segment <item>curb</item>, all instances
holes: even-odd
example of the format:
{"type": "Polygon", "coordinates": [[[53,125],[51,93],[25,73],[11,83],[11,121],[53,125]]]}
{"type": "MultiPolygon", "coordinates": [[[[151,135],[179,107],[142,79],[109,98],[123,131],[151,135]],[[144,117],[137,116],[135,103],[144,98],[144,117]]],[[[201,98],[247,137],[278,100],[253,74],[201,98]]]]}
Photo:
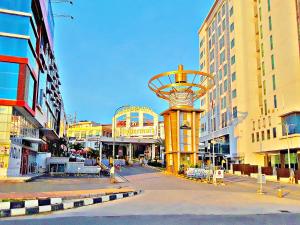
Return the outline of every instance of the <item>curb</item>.
{"type": "Polygon", "coordinates": [[[33,200],[18,201],[4,202],[0,202],[0,218],[18,216],[31,215],[48,212],[63,210],[69,209],[106,202],[115,200],[134,196],[141,193],[141,189],[140,191],[128,192],[123,193],[106,195],[97,197],[80,199],[70,200],[65,201],[61,198],[52,198],[33,200]]]}

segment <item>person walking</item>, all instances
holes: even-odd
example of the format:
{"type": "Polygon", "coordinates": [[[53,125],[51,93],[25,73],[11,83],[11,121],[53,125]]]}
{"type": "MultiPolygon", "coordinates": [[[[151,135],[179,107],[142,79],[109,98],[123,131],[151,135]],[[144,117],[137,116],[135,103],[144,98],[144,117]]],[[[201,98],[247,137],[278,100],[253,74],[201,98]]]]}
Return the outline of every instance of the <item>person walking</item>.
{"type": "Polygon", "coordinates": [[[110,179],[111,183],[114,183],[115,181],[115,170],[114,166],[111,166],[110,171],[110,179]]]}

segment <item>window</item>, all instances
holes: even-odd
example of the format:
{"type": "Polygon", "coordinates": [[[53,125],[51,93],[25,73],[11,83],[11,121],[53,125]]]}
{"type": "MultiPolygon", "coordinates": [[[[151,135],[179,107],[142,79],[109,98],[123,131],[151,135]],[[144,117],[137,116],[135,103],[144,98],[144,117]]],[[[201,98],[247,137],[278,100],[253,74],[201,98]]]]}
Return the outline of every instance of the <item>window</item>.
{"type": "Polygon", "coordinates": [[[282,118],[282,134],[285,135],[286,135],[288,131],[288,134],[299,134],[300,132],[300,113],[296,112],[298,113],[292,113],[283,117],[282,118]]]}
{"type": "Polygon", "coordinates": [[[277,136],[276,128],[274,126],[273,131],[273,138],[276,138],[277,136]]]}
{"type": "Polygon", "coordinates": [[[262,40],[263,36],[262,25],[260,25],[260,37],[262,40]]]}
{"type": "Polygon", "coordinates": [[[277,96],[275,95],[273,96],[274,104],[274,108],[277,108],[277,96]]]}
{"type": "Polygon", "coordinates": [[[221,50],[224,46],[224,34],[220,39],[219,43],[220,47],[221,50]]]}
{"type": "Polygon", "coordinates": [[[220,64],[222,64],[225,60],[225,50],[223,50],[220,55],[220,64]]]}
{"type": "Polygon", "coordinates": [[[236,72],[233,72],[232,75],[232,81],[235,81],[236,79],[236,72]]]}
{"type": "Polygon", "coordinates": [[[235,88],[232,92],[232,99],[236,98],[237,94],[236,90],[235,88]]]}
{"type": "Polygon", "coordinates": [[[201,39],[200,43],[200,47],[202,47],[204,42],[204,38],[202,39],[201,39]]]}
{"type": "Polygon", "coordinates": [[[224,78],[226,76],[228,71],[227,65],[226,63],[223,67],[224,78]]]}
{"type": "Polygon", "coordinates": [[[213,49],[210,53],[210,60],[211,62],[214,58],[214,51],[213,49]]]}
{"type": "Polygon", "coordinates": [[[253,121],[253,130],[255,130],[255,121],[253,121]]]}
{"type": "Polygon", "coordinates": [[[221,118],[221,127],[223,128],[227,126],[227,112],[223,112],[225,113],[222,113],[221,118]]]}
{"type": "Polygon", "coordinates": [[[262,128],[261,127],[261,123],[259,118],[258,123],[258,129],[262,128]]]}
{"type": "Polygon", "coordinates": [[[223,85],[221,83],[219,88],[220,90],[220,95],[224,94],[223,93],[223,85]]]}
{"type": "Polygon", "coordinates": [[[267,132],[267,138],[269,141],[270,137],[270,129],[268,129],[267,132]]]}
{"type": "Polygon", "coordinates": [[[268,111],[267,106],[267,100],[264,100],[264,105],[265,111],[265,115],[267,115],[267,109],[268,111]]]}
{"type": "Polygon", "coordinates": [[[222,49],[224,46],[224,35],[220,38],[219,45],[219,49],[222,49]]]}
{"type": "Polygon", "coordinates": [[[219,73],[219,80],[223,79],[222,78],[222,70],[220,68],[219,73]]]}
{"type": "Polygon", "coordinates": [[[225,23],[225,19],[223,19],[222,24],[222,29],[224,32],[225,29],[225,25],[226,27],[225,23]]]}
{"type": "Polygon", "coordinates": [[[268,11],[270,11],[271,3],[270,4],[271,0],[268,0],[268,11]]]}
{"type": "Polygon", "coordinates": [[[272,22],[271,17],[270,15],[268,19],[269,23],[269,29],[271,32],[272,28],[272,22]]]}
{"type": "Polygon", "coordinates": [[[231,23],[230,28],[230,32],[234,31],[234,23],[231,23]]]}
{"type": "Polygon", "coordinates": [[[270,49],[273,50],[273,38],[271,34],[270,37],[270,49]]]}
{"type": "Polygon", "coordinates": [[[259,135],[259,132],[256,132],[256,137],[258,143],[260,139],[259,135]]]}
{"type": "Polygon", "coordinates": [[[252,134],[252,143],[256,142],[255,141],[255,136],[253,132],[252,134]]]}
{"type": "Polygon", "coordinates": [[[230,9],[230,16],[234,15],[233,14],[233,5],[230,9]]]}
{"type": "Polygon", "coordinates": [[[18,81],[19,73],[19,64],[14,63],[0,62],[0,99],[5,99],[16,100],[17,98],[18,81]]]}
{"type": "Polygon", "coordinates": [[[264,56],[264,52],[263,43],[261,43],[261,54],[263,58],[264,56]]]}
{"type": "Polygon", "coordinates": [[[237,118],[237,106],[236,106],[234,107],[233,108],[233,118],[237,118]]]}
{"type": "Polygon", "coordinates": [[[221,36],[221,26],[219,26],[218,29],[218,36],[221,36]]]}
{"type": "Polygon", "coordinates": [[[265,132],[263,130],[261,133],[262,141],[266,140],[265,139],[265,132]]]}
{"type": "Polygon", "coordinates": [[[27,66],[27,71],[26,73],[28,77],[29,77],[27,82],[29,82],[26,84],[27,94],[27,103],[31,109],[34,109],[35,102],[34,100],[35,86],[35,82],[28,67],[27,66]]]}
{"type": "Polygon", "coordinates": [[[272,69],[273,71],[275,67],[274,56],[274,55],[271,55],[271,63],[272,69]]]}
{"type": "Polygon", "coordinates": [[[225,14],[225,4],[223,4],[222,9],[222,16],[226,15],[225,14]]]}
{"type": "Polygon", "coordinates": [[[231,49],[235,46],[235,41],[234,37],[231,41],[231,45],[230,43],[231,49]]]}
{"type": "Polygon", "coordinates": [[[275,75],[272,75],[272,85],[274,92],[276,89],[276,84],[275,75]]]}
{"type": "Polygon", "coordinates": [[[222,109],[226,108],[226,96],[224,96],[221,100],[221,109],[222,109]]]}
{"type": "Polygon", "coordinates": [[[263,61],[262,63],[262,73],[264,77],[265,75],[265,65],[263,61]]]}
{"type": "Polygon", "coordinates": [[[235,56],[234,54],[231,58],[231,65],[235,64],[235,56]]]}
{"type": "Polygon", "coordinates": [[[224,92],[226,92],[228,87],[228,83],[227,78],[224,82],[224,92]]]}
{"type": "Polygon", "coordinates": [[[260,6],[259,11],[259,18],[261,22],[262,19],[262,11],[260,6]]]}
{"type": "Polygon", "coordinates": [[[214,64],[213,62],[210,66],[210,73],[214,73],[214,64]]]}
{"type": "Polygon", "coordinates": [[[266,95],[266,81],[264,79],[263,84],[263,94],[266,95]]]}

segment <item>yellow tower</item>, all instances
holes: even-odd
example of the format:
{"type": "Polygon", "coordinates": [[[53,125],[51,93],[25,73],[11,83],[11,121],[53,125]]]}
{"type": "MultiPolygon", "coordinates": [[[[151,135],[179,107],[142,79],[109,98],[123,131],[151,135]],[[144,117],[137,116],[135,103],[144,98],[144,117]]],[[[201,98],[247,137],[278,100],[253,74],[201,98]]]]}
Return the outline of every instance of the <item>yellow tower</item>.
{"type": "Polygon", "coordinates": [[[159,74],[150,79],[148,83],[149,88],[159,97],[168,101],[169,103],[169,109],[160,114],[164,117],[165,137],[166,161],[167,171],[173,173],[177,173],[181,165],[190,166],[197,164],[197,157],[199,142],[199,126],[200,114],[203,110],[194,108],[194,102],[206,93],[213,85],[213,77],[209,74],[203,72],[190,70],[184,70],[183,65],[179,65],[177,70],[159,74]]]}

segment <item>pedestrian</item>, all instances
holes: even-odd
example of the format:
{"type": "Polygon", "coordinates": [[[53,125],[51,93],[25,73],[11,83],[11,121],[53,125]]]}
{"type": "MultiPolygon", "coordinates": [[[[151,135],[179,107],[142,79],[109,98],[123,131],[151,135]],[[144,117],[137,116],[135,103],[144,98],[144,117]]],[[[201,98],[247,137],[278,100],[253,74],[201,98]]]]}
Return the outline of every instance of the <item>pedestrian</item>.
{"type": "Polygon", "coordinates": [[[110,177],[111,183],[114,183],[115,181],[115,170],[114,166],[111,166],[110,171],[110,177]]]}

